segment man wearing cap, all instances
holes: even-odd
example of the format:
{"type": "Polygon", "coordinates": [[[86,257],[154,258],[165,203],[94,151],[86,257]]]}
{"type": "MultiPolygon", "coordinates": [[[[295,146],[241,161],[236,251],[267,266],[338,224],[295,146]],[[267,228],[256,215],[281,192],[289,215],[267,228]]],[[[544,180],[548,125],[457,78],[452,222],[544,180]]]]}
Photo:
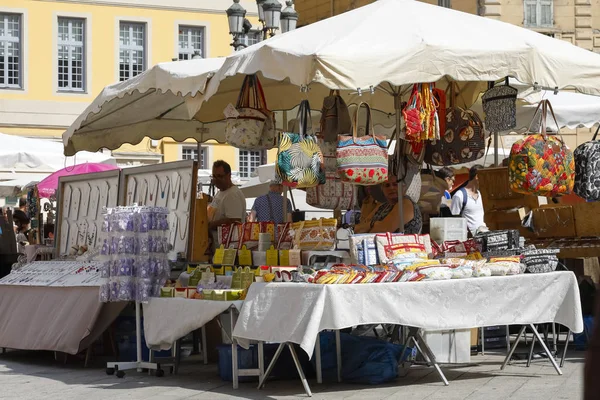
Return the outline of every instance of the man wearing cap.
{"type": "Polygon", "coordinates": [[[284,219],[283,204],[283,185],[275,179],[270,181],[269,191],[267,194],[257,197],[252,208],[251,221],[264,222],[272,221],[276,223],[281,223],[291,221],[292,204],[288,198],[287,201],[287,218],[284,219]]]}

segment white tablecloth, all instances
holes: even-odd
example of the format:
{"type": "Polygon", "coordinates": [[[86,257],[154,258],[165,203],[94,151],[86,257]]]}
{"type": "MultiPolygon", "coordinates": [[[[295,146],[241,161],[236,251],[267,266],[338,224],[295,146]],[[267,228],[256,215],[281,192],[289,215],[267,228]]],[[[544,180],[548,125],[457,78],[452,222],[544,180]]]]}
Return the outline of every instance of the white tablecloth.
{"type": "Polygon", "coordinates": [[[251,286],[233,333],[241,345],[246,346],[249,339],[278,343],[291,342],[298,344],[312,357],[317,334],[325,329],[340,329],[365,324],[386,323],[417,327],[431,330],[454,329],[463,329],[486,326],[556,322],[566,326],[576,333],[583,331],[579,291],[575,275],[571,272],[553,272],[555,273],[419,282],[342,285],[327,285],[288,283],[256,283],[251,286]]]}
{"type": "Polygon", "coordinates": [[[151,298],[149,302],[143,305],[144,319],[144,334],[148,347],[158,350],[169,350],[175,341],[200,328],[225,311],[231,306],[241,309],[243,301],[216,301],[174,298],[151,298]]]}

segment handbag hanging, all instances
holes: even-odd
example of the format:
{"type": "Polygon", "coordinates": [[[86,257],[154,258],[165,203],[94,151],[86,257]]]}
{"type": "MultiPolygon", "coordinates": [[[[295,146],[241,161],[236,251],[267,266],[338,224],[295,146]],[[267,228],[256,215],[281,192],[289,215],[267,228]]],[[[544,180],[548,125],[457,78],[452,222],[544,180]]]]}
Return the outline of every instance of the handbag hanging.
{"type": "Polygon", "coordinates": [[[427,144],[425,152],[424,161],[428,164],[439,166],[447,166],[475,161],[481,158],[485,155],[485,132],[482,120],[477,113],[471,110],[462,108],[454,105],[454,83],[450,84],[450,101],[451,107],[447,108],[446,113],[446,129],[440,134],[441,138],[436,142],[427,144]]]}
{"type": "Polygon", "coordinates": [[[226,123],[225,134],[227,142],[231,145],[238,148],[248,150],[256,150],[269,149],[275,146],[276,131],[275,126],[274,113],[267,109],[266,101],[262,87],[256,75],[246,75],[241,88],[236,105],[237,117],[231,118],[227,118],[226,123]]]}
{"type": "Polygon", "coordinates": [[[600,140],[596,140],[600,127],[599,125],[591,141],[582,144],[577,147],[574,152],[575,168],[575,181],[573,190],[575,194],[589,201],[596,201],[600,200],[600,140]]]}
{"type": "MultiPolygon", "coordinates": [[[[558,127],[558,123],[554,115],[551,104],[548,100],[542,100],[534,113],[534,121],[537,111],[541,112],[540,132],[528,136],[514,143],[511,149],[509,160],[509,183],[511,190],[518,193],[531,194],[539,196],[553,197],[571,193],[574,185],[575,167],[573,154],[565,144],[562,136],[548,135],[546,131],[546,120],[549,112],[558,127]]],[[[531,132],[531,124],[528,131],[531,132]]]]}
{"type": "Polygon", "coordinates": [[[323,155],[318,145],[316,136],[307,133],[312,130],[310,112],[310,106],[308,100],[303,100],[300,104],[297,118],[299,122],[299,127],[300,133],[281,132],[280,137],[276,163],[276,173],[284,185],[294,188],[306,188],[324,184],[326,180],[323,162],[324,162],[323,155]]]}
{"type": "Polygon", "coordinates": [[[325,97],[322,108],[320,123],[320,135],[327,143],[336,143],[338,135],[351,133],[352,128],[352,124],[348,107],[340,94],[339,90],[330,90],[329,96],[325,97]]]}
{"type": "Polygon", "coordinates": [[[338,135],[337,158],[338,174],[343,181],[362,186],[375,185],[385,182],[388,178],[388,155],[386,139],[384,136],[376,136],[374,132],[371,114],[371,110],[368,104],[363,102],[357,108],[354,117],[353,136],[343,135],[338,135]],[[357,137],[358,123],[358,114],[362,106],[366,107],[366,111],[367,118],[364,136],[357,137]]]}
{"type": "Polygon", "coordinates": [[[354,208],[355,201],[357,194],[357,190],[356,186],[341,180],[336,173],[326,173],[326,181],[324,184],[312,187],[306,189],[306,203],[314,207],[331,210],[339,209],[342,210],[349,210],[354,208]]]}
{"type": "Polygon", "coordinates": [[[498,132],[513,129],[517,126],[516,117],[516,103],[518,91],[517,89],[509,85],[509,80],[507,76],[504,85],[492,86],[482,95],[482,104],[485,117],[485,127],[490,132],[498,132]]]}

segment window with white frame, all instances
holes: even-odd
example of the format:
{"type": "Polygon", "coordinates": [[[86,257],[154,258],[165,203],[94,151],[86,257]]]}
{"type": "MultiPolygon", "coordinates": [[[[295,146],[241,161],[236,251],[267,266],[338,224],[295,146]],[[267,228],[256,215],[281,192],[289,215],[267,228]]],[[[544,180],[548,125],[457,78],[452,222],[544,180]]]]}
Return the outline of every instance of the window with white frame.
{"type": "Polygon", "coordinates": [[[207,169],[207,147],[200,147],[200,153],[197,146],[184,146],[181,150],[181,160],[193,160],[198,161],[198,169],[207,169]]]}
{"type": "Polygon", "coordinates": [[[17,14],[0,13],[0,88],[20,88],[22,87],[21,30],[21,15],[17,14]]]}
{"type": "Polygon", "coordinates": [[[178,56],[179,60],[188,60],[192,58],[195,52],[199,52],[202,57],[205,57],[204,44],[204,27],[183,26],[179,26],[178,39],[178,56]]]}
{"type": "Polygon", "coordinates": [[[266,151],[255,151],[239,150],[239,174],[241,178],[250,178],[251,174],[261,165],[266,163],[266,151]]]}
{"type": "Polygon", "coordinates": [[[144,71],[146,63],[145,59],[146,43],[146,26],[144,23],[120,22],[119,47],[119,80],[123,81],[136,76],[144,71]]]}
{"type": "Polygon", "coordinates": [[[452,8],[451,5],[451,0],[438,0],[438,6],[448,8],[452,8]]]}
{"type": "Polygon", "coordinates": [[[78,18],[70,18],[58,17],[58,24],[58,89],[62,91],[85,91],[85,49],[84,45],[85,39],[85,20],[78,18]]]}
{"type": "Polygon", "coordinates": [[[251,30],[243,37],[242,41],[246,46],[250,46],[260,42],[263,38],[263,32],[259,30],[251,30]]]}
{"type": "Polygon", "coordinates": [[[554,25],[553,20],[553,0],[524,0],[524,23],[526,27],[551,27],[554,25]]]}

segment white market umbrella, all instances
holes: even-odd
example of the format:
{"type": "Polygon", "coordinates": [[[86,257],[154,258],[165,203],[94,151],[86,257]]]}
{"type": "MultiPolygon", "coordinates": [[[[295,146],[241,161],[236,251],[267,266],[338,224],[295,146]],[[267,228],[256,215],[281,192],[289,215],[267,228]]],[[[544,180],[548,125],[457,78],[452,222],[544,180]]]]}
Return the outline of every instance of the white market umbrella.
{"type": "Polygon", "coordinates": [[[116,165],[116,160],[109,154],[86,152],[88,151],[79,152],[73,157],[65,157],[63,153],[64,149],[62,143],[40,138],[28,138],[20,136],[4,134],[0,133],[0,171],[12,171],[20,173],[52,173],[56,171],[76,164],[87,163],[103,163],[116,165]]]}
{"type": "Polygon", "coordinates": [[[207,81],[222,65],[224,58],[212,58],[160,63],[136,77],[106,87],[63,134],[65,154],[71,155],[78,150],[98,150],[102,148],[115,149],[126,143],[138,143],[145,137],[156,139],[171,137],[180,142],[188,138],[219,139],[218,132],[207,132],[203,124],[190,118],[187,106],[187,101],[205,90],[207,81]]]}
{"type": "Polygon", "coordinates": [[[6,181],[0,181],[0,197],[8,197],[17,195],[22,189],[35,183],[37,183],[28,178],[18,178],[18,179],[6,181]]]}
{"type": "MultiPolygon", "coordinates": [[[[448,78],[460,82],[479,82],[500,80],[510,75],[526,85],[560,89],[572,88],[584,93],[600,95],[600,55],[559,40],[510,24],[412,0],[380,0],[373,3],[274,37],[228,56],[222,67],[209,82],[205,94],[194,100],[198,105],[197,119],[205,122],[219,118],[227,104],[234,101],[246,74],[258,73],[264,88],[268,104],[273,109],[292,109],[302,98],[322,99],[330,88],[354,92],[360,89],[373,108],[388,112],[396,110],[392,98],[378,95],[380,90],[392,93],[403,92],[398,87],[420,82],[439,82],[448,78]],[[369,88],[375,88],[375,95],[370,95],[369,88]]],[[[466,102],[487,85],[478,84],[467,88],[463,93],[466,102]]]]}

